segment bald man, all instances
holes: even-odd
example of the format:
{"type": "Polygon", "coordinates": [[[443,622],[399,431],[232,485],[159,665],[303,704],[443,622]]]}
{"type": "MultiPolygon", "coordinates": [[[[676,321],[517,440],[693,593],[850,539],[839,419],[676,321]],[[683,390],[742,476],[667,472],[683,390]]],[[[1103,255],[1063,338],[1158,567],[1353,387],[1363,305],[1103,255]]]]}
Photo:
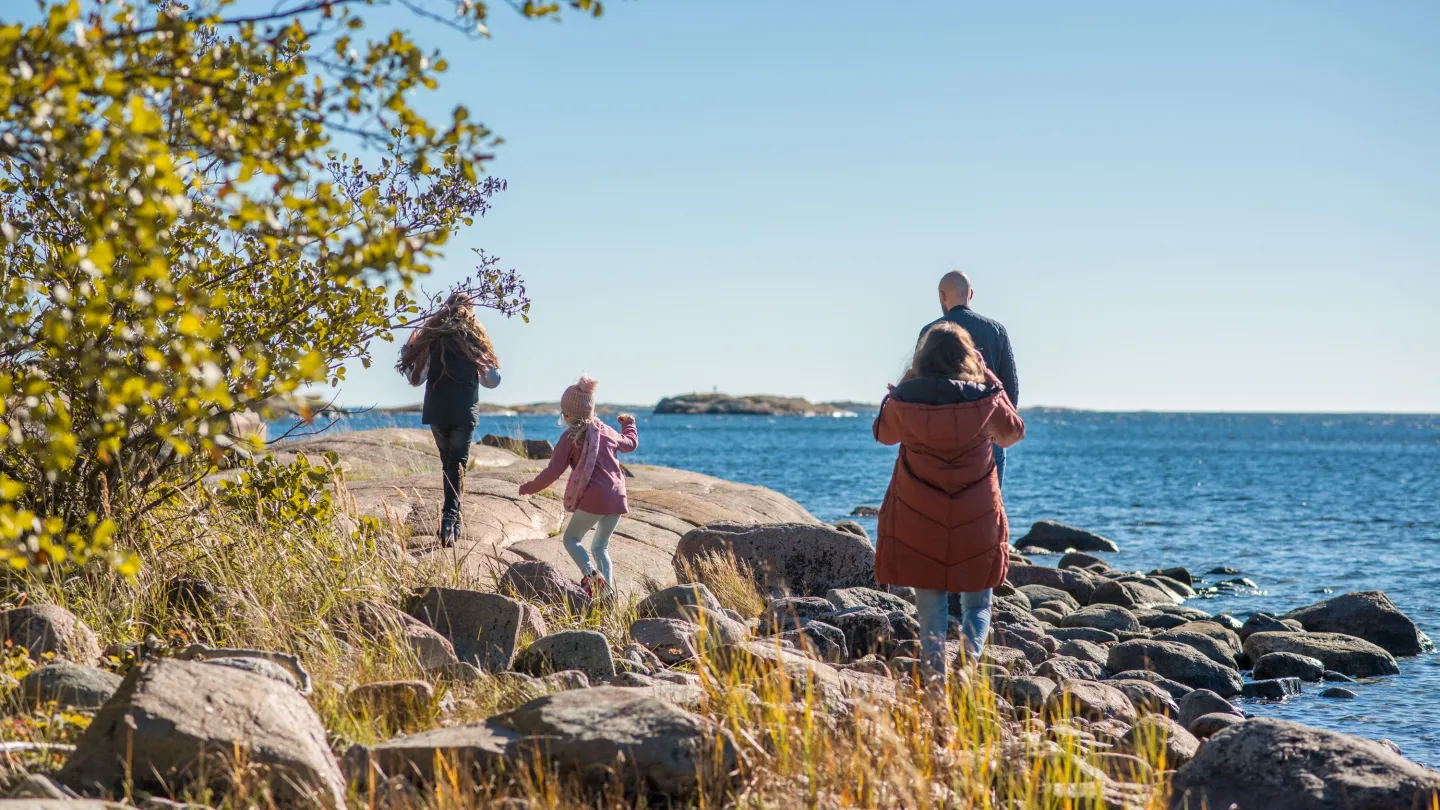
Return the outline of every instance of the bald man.
{"type": "MultiPolygon", "coordinates": [[[[963,272],[952,271],[943,276],[938,286],[939,298],[943,314],[942,318],[927,325],[921,332],[921,337],[931,327],[943,321],[955,323],[968,331],[988,367],[996,374],[1012,403],[1018,410],[1018,378],[1012,346],[1004,326],[973,311],[969,305],[974,296],[969,278],[963,272]]],[[[997,445],[994,449],[997,474],[1003,485],[1005,465],[1005,450],[997,445]]]]}

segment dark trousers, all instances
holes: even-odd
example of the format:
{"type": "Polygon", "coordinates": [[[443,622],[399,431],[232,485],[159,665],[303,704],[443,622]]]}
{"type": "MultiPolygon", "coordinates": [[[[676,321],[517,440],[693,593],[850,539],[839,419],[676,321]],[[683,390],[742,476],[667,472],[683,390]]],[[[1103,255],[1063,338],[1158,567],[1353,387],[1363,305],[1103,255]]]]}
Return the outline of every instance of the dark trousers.
{"type": "Polygon", "coordinates": [[[463,492],[463,480],[470,453],[475,424],[470,423],[438,424],[431,426],[441,460],[444,483],[444,503],[442,513],[442,524],[447,525],[457,522],[460,514],[460,499],[463,492]]]}

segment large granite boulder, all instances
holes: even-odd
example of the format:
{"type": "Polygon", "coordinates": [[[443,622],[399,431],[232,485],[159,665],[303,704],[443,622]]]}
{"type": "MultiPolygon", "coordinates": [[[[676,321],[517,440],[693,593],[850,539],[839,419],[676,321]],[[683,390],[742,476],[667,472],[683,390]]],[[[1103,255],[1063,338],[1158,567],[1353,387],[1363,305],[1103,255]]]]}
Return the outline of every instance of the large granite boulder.
{"type": "Polygon", "coordinates": [[[1380,591],[1364,591],[1344,594],[1286,614],[1283,618],[1297,620],[1310,632],[1337,633],[1357,637],[1373,643],[1395,656],[1416,655],[1434,647],[1428,637],[1380,591]]]}
{"type": "Polygon", "coordinates": [[[1125,581],[1109,580],[1096,586],[1090,600],[1092,604],[1110,604],[1128,608],[1144,608],[1152,606],[1178,603],[1180,598],[1152,584],[1141,581],[1125,581]]]}
{"type": "Polygon", "coordinates": [[[58,779],[79,792],[114,795],[125,791],[128,778],[139,788],[163,795],[173,795],[205,777],[205,786],[223,793],[230,788],[225,778],[234,771],[237,751],[249,765],[263,769],[278,803],[284,807],[344,808],[345,783],[327,742],[325,729],[305,699],[295,690],[276,681],[233,668],[171,659],[143,664],[131,671],[79,740],[58,779]]]}
{"type": "Polygon", "coordinates": [[[1108,669],[1116,673],[1131,670],[1147,670],[1196,689],[1209,689],[1223,696],[1238,695],[1242,687],[1242,680],[1238,670],[1211,660],[1194,648],[1177,642],[1137,639],[1116,644],[1108,652],[1108,669]]]}
{"type": "Polygon", "coordinates": [[[1282,678],[1296,678],[1302,681],[1311,682],[1320,681],[1326,669],[1322,661],[1308,656],[1285,652],[1271,652],[1253,662],[1252,677],[1258,680],[1282,678]]]}
{"type": "Polygon", "coordinates": [[[55,662],[35,669],[22,678],[13,695],[20,706],[28,710],[53,702],[64,707],[87,710],[97,709],[110,699],[121,684],[121,678],[108,671],[64,661],[55,662]]]}
{"type": "Polygon", "coordinates": [[[677,576],[681,576],[690,564],[707,555],[733,554],[736,560],[753,573],[758,584],[765,588],[782,590],[795,595],[822,596],[832,589],[874,586],[874,550],[864,538],[821,524],[794,523],[765,525],[745,525],[721,522],[694,529],[682,536],[676,548],[674,561],[677,576]]]}
{"type": "Polygon", "coordinates": [[[578,584],[564,575],[558,567],[548,562],[537,560],[521,560],[511,564],[499,579],[498,590],[530,604],[561,607],[575,615],[582,615],[590,610],[592,599],[578,584]]]}
{"type": "Polygon", "coordinates": [[[38,661],[47,652],[56,658],[82,664],[92,664],[101,658],[101,649],[93,631],[71,612],[59,606],[47,604],[35,604],[0,611],[0,643],[9,647],[26,649],[32,658],[38,661]]]}
{"type": "Polygon", "coordinates": [[[1061,627],[1072,628],[1090,628],[1112,632],[1120,631],[1127,632],[1140,632],[1142,627],[1130,611],[1117,605],[1107,604],[1093,604],[1075,611],[1061,620],[1061,627]]]}
{"type": "Polygon", "coordinates": [[[1159,714],[1172,718],[1179,718],[1178,705],[1170,693],[1159,685],[1142,679],[1110,679],[1105,682],[1126,694],[1140,714],[1159,714]]]}
{"type": "Polygon", "coordinates": [[[1188,728],[1197,718],[1211,714],[1231,714],[1239,717],[1243,717],[1240,710],[1219,694],[1207,689],[1196,689],[1181,698],[1178,705],[1179,709],[1178,721],[1188,728]]]}
{"type": "Polygon", "coordinates": [[[703,784],[713,785],[734,779],[740,767],[740,755],[729,732],[660,698],[668,687],[646,688],[598,687],[568,691],[541,697],[482,723],[434,730],[382,743],[356,756],[379,769],[381,775],[407,777],[427,784],[434,781],[436,760],[486,773],[540,761],[557,769],[563,777],[574,776],[591,787],[604,788],[616,779],[631,792],[682,801],[694,795],[703,784]]]}
{"type": "Polygon", "coordinates": [[[1213,734],[1192,760],[1177,771],[1173,779],[1172,810],[1196,810],[1222,808],[1238,810],[1392,810],[1432,807],[1440,798],[1440,774],[1410,762],[1380,743],[1282,720],[1265,718],[1250,720],[1213,734]]]}
{"type": "Polygon", "coordinates": [[[1275,652],[1288,652],[1310,657],[1321,661],[1325,668],[1353,677],[1373,677],[1399,674],[1400,669],[1393,656],[1380,647],[1357,637],[1333,633],[1293,633],[1261,632],[1250,635],[1244,643],[1245,654],[1253,661],[1257,661],[1267,654],[1275,652]]]}
{"type": "Polygon", "coordinates": [[[1051,693],[1046,702],[1046,713],[1053,717],[1077,716],[1094,721],[1119,720],[1125,723],[1134,723],[1137,718],[1137,713],[1128,696],[1122,691],[1109,684],[1083,680],[1070,680],[1061,683],[1058,689],[1051,693]]]}
{"type": "Polygon", "coordinates": [[[1035,547],[1059,553],[1070,551],[1093,552],[1119,552],[1118,544],[1109,539],[1088,531],[1049,520],[1042,520],[1033,524],[1029,532],[1013,542],[1017,548],[1035,547]]]}
{"type": "Polygon", "coordinates": [[[1166,769],[1176,768],[1191,760],[1196,754],[1200,746],[1200,741],[1183,726],[1168,716],[1152,714],[1139,719],[1129,731],[1124,734],[1120,742],[1120,749],[1140,756],[1164,753],[1163,762],[1156,762],[1166,769]]]}
{"type": "Polygon", "coordinates": [[[897,611],[913,614],[916,610],[915,605],[902,597],[888,592],[864,587],[830,589],[823,597],[833,604],[836,611],[859,607],[871,607],[880,609],[886,612],[897,611]]]}
{"type": "Polygon", "coordinates": [[[1259,632],[1296,632],[1296,629],[1286,624],[1279,619],[1268,614],[1257,612],[1248,617],[1243,623],[1237,634],[1243,643],[1249,636],[1259,632]]]}
{"type": "Polygon", "coordinates": [[[433,628],[410,615],[388,604],[372,601],[363,601],[355,606],[356,619],[360,629],[373,643],[388,638],[401,640],[416,656],[423,670],[429,672],[444,669],[458,663],[454,648],[450,641],[433,628]]]}
{"type": "Polygon", "coordinates": [[[1097,581],[1089,575],[1072,569],[1059,569],[1033,565],[1013,565],[1008,569],[1006,581],[1017,589],[1029,585],[1043,585],[1057,589],[1068,594],[1080,605],[1090,605],[1097,581]]]}
{"type": "Polygon", "coordinates": [[[1228,667],[1236,667],[1237,656],[1243,655],[1243,648],[1237,634],[1213,622],[1189,622],[1180,626],[1154,635],[1154,640],[1171,641],[1192,647],[1215,662],[1228,667]]]}
{"type": "Polygon", "coordinates": [[[671,666],[696,659],[700,654],[701,643],[697,636],[701,632],[701,628],[690,622],[678,619],[658,618],[641,618],[632,623],[629,629],[630,638],[655,655],[664,665],[671,666]]]}
{"type": "Polygon", "coordinates": [[[723,607],[708,586],[702,583],[681,583],[658,590],[642,599],[636,606],[636,613],[639,618],[660,618],[683,619],[682,607],[700,607],[709,611],[723,612],[723,607]]]}
{"type": "Polygon", "coordinates": [[[607,680],[615,675],[616,671],[607,640],[603,634],[592,630],[569,630],[551,634],[538,639],[518,655],[514,661],[514,669],[538,677],[573,669],[583,673],[593,682],[607,680]]]}
{"type": "Polygon", "coordinates": [[[450,642],[459,660],[492,672],[501,672],[511,669],[527,612],[525,603],[498,594],[452,588],[430,587],[421,590],[408,609],[412,615],[437,631],[450,642]]]}

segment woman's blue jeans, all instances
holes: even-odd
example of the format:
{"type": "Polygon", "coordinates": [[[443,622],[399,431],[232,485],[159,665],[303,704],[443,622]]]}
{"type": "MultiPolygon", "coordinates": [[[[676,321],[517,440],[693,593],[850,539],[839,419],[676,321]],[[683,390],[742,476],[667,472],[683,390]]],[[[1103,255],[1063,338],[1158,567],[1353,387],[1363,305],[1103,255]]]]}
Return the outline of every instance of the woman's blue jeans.
{"type": "MultiPolygon", "coordinates": [[[[949,591],[915,589],[918,622],[920,626],[921,658],[922,665],[933,673],[943,673],[946,669],[946,640],[949,617],[949,591]]],[[[983,651],[990,627],[992,591],[986,590],[961,594],[962,616],[962,630],[966,657],[975,661],[983,651]]]]}

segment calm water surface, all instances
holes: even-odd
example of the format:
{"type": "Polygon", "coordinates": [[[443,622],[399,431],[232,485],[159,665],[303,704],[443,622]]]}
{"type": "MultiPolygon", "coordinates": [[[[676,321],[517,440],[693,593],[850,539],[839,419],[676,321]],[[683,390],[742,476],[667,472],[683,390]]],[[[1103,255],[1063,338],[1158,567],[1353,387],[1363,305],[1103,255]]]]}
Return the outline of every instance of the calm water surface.
{"type": "MultiPolygon", "coordinates": [[[[1091,529],[1117,540],[1122,550],[1111,563],[1132,570],[1183,564],[1198,575],[1220,564],[1235,567],[1259,586],[1258,591],[1189,602],[1210,612],[1228,611],[1242,618],[1254,611],[1278,613],[1325,598],[1325,593],[1380,589],[1434,638],[1440,633],[1440,416],[1143,414],[1026,412],[1028,438],[1011,451],[1005,499],[1017,537],[1035,519],[1050,518],[1091,529]]],[[[779,490],[828,522],[846,518],[855,506],[880,504],[896,454],[870,437],[871,412],[852,418],[639,416],[641,448],[628,462],[682,468],[779,490]]],[[[1396,742],[1410,758],[1440,766],[1440,656],[1401,659],[1402,675],[1356,686],[1357,700],[1322,700],[1308,683],[1306,695],[1280,704],[1250,704],[1246,710],[1396,742]]],[[[556,439],[556,417],[487,417],[476,431],[556,439]]],[[[334,429],[419,426],[416,414],[349,418],[334,429]]],[[[861,521],[873,535],[874,519],[861,521]]],[[[1054,565],[1054,556],[1035,561],[1054,565]]]]}

